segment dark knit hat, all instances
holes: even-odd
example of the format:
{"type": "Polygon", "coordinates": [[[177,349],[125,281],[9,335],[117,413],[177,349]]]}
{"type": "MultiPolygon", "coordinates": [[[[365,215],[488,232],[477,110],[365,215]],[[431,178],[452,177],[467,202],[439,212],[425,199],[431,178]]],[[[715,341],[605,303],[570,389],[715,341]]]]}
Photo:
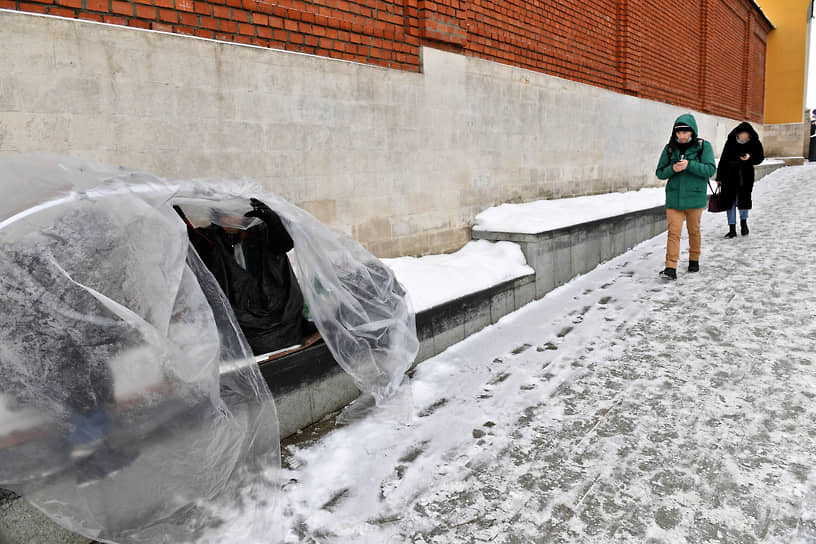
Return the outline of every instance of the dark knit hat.
{"type": "Polygon", "coordinates": [[[686,131],[693,132],[693,130],[690,126],[685,123],[680,122],[682,123],[679,123],[674,126],[674,130],[675,132],[680,131],[686,131]]]}

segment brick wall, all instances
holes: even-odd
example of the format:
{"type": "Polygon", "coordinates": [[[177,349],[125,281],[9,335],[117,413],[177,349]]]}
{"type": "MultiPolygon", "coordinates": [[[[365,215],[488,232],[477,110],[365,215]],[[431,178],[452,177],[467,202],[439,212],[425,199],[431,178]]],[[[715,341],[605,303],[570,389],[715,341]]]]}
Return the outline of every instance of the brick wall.
{"type": "Polygon", "coordinates": [[[406,24],[406,5],[402,0],[386,1],[380,0],[115,0],[0,0],[0,7],[135,27],[307,53],[413,71],[418,71],[420,41],[416,31],[410,31],[406,24]]]}
{"type": "Polygon", "coordinates": [[[762,122],[765,68],[765,47],[771,27],[751,0],[532,0],[44,0],[0,0],[0,7],[49,14],[302,52],[417,72],[421,67],[419,50],[424,45],[517,66],[621,92],[733,118],[762,122]]]}

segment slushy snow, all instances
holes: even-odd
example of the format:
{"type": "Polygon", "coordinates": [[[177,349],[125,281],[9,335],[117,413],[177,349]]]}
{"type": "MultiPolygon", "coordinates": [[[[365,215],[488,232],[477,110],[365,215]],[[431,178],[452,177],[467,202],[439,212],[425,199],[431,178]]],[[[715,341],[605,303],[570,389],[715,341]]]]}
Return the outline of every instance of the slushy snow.
{"type": "MultiPolygon", "coordinates": [[[[704,214],[702,272],[691,275],[681,266],[677,283],[662,283],[656,274],[664,266],[665,234],[649,240],[420,365],[398,396],[355,422],[284,449],[284,493],[280,510],[251,497],[245,510],[268,508],[270,518],[280,520],[285,542],[358,543],[659,543],[768,542],[789,544],[816,542],[816,360],[816,299],[812,279],[812,203],[816,201],[816,167],[779,169],[756,185],[750,236],[725,241],[725,214],[704,214]]],[[[211,542],[237,542],[241,536],[242,512],[223,512],[226,523],[211,542]]]]}
{"type": "Polygon", "coordinates": [[[542,200],[521,204],[503,204],[486,210],[477,215],[474,230],[479,231],[530,234],[535,234],[632,212],[657,207],[665,204],[665,188],[647,188],[635,191],[613,193],[552,200],[542,200]]]}
{"type": "Polygon", "coordinates": [[[506,242],[471,241],[459,251],[452,254],[432,255],[418,258],[406,257],[382,260],[393,270],[398,280],[408,291],[415,309],[418,312],[458,298],[526,275],[533,274],[534,270],[528,265],[520,247],[516,243],[506,242]]]}

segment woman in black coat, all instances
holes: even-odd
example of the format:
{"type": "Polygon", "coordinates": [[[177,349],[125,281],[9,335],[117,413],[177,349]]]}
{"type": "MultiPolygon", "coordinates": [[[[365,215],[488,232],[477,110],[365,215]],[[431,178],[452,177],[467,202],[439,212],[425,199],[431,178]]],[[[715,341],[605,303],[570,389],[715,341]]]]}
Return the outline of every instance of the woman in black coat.
{"type": "Polygon", "coordinates": [[[727,209],[727,217],[729,225],[729,231],[725,238],[736,238],[736,208],[740,209],[741,233],[744,236],[749,234],[747,222],[749,211],[752,207],[752,193],[754,182],[754,166],[764,161],[764,149],[757,133],[749,123],[743,122],[736,127],[729,135],[725,144],[718,166],[716,178],[718,183],[721,187],[721,202],[727,209]]]}

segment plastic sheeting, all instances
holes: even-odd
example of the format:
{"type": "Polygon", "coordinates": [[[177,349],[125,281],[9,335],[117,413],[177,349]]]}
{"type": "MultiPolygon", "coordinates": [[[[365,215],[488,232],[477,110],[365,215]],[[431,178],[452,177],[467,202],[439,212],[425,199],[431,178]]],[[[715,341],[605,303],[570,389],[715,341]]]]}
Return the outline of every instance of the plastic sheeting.
{"type": "MultiPolygon", "coordinates": [[[[188,242],[186,228],[171,207],[178,203],[192,220],[214,207],[237,217],[250,210],[249,197],[258,198],[280,215],[296,246],[291,260],[312,317],[337,361],[363,390],[379,401],[393,394],[418,351],[413,313],[404,291],[388,268],[345,235],[328,229],[309,214],[250,182],[172,182],[147,174],[73,160],[39,156],[0,157],[0,357],[0,485],[19,492],[64,527],[97,540],[122,543],[193,542],[208,528],[220,523],[217,504],[235,506],[247,493],[275,501],[279,438],[274,403],[226,299],[188,242]]],[[[273,537],[275,520],[258,519],[255,532],[273,537]]]]}

